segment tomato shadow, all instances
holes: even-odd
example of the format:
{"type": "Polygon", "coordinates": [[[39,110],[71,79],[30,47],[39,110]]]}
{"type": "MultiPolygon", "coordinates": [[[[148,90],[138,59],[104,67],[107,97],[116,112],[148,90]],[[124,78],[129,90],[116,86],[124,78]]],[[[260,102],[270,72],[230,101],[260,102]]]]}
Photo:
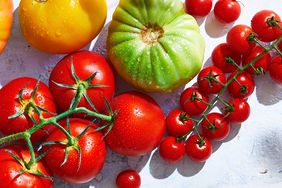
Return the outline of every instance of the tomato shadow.
{"type": "Polygon", "coordinates": [[[185,177],[191,177],[195,175],[200,172],[203,168],[205,164],[205,162],[200,163],[196,162],[193,161],[186,156],[185,156],[183,160],[179,163],[177,165],[177,170],[179,173],[180,174],[185,177]]]}

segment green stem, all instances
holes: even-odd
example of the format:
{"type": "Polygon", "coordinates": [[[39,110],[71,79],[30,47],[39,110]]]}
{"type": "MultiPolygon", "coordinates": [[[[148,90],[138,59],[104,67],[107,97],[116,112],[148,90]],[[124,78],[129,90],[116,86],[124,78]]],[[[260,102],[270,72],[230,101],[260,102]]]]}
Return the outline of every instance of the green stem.
{"type": "Polygon", "coordinates": [[[29,171],[30,169],[32,166],[32,165],[36,163],[36,159],[34,149],[30,139],[31,136],[32,135],[27,132],[25,132],[25,138],[28,148],[30,152],[30,160],[26,165],[26,167],[29,171]]]}
{"type": "Polygon", "coordinates": [[[4,144],[5,143],[10,143],[17,140],[22,139],[26,138],[25,137],[24,134],[25,136],[25,132],[21,132],[17,133],[14,134],[10,135],[9,135],[5,137],[2,137],[0,140],[0,145],[4,144]]]}

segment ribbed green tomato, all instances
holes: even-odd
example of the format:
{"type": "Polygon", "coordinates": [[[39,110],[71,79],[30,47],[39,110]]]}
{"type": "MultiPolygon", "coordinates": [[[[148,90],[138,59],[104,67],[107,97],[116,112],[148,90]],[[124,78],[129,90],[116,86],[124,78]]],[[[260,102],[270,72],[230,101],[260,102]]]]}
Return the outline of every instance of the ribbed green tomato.
{"type": "Polygon", "coordinates": [[[109,29],[107,44],[108,55],[119,75],[134,86],[148,92],[170,92],[185,84],[193,78],[199,71],[202,65],[204,53],[205,45],[203,37],[199,34],[199,28],[197,23],[193,17],[185,13],[183,5],[179,0],[121,0],[114,14],[109,29]]]}

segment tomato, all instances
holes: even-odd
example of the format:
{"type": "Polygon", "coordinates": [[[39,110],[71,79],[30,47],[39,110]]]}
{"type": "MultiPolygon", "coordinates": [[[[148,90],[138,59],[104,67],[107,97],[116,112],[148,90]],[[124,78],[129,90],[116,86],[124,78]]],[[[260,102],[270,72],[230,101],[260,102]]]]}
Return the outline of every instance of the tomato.
{"type": "MultiPolygon", "coordinates": [[[[235,98],[246,98],[250,96],[253,93],[255,85],[254,80],[250,74],[246,72],[241,72],[236,78],[236,80],[233,80],[228,86],[228,90],[232,97],[235,98]]],[[[235,77],[236,72],[235,72],[231,74],[228,79],[229,81],[234,75],[235,77]]]]}
{"type": "Polygon", "coordinates": [[[163,112],[159,105],[149,96],[139,92],[126,92],[117,96],[112,100],[111,105],[113,111],[117,113],[113,126],[113,127],[109,133],[105,138],[107,144],[113,151],[123,155],[130,156],[137,156],[144,155],[150,152],[158,146],[164,133],[165,129],[165,117],[163,112]]]}
{"type": "Polygon", "coordinates": [[[201,70],[199,74],[198,73],[197,83],[199,84],[199,88],[203,91],[208,94],[215,94],[219,92],[226,83],[226,78],[224,72],[222,71],[218,68],[214,66],[210,66],[201,70]]]}
{"type": "Polygon", "coordinates": [[[190,115],[185,112],[185,111],[178,109],[173,109],[168,115],[166,119],[166,126],[168,134],[175,137],[180,137],[184,135],[193,130],[194,125],[194,121],[191,119],[190,115]]]}
{"type": "MultiPolygon", "coordinates": [[[[73,146],[68,146],[60,144],[51,145],[50,147],[46,148],[47,152],[44,158],[48,166],[52,172],[65,181],[73,183],[83,183],[88,182],[97,176],[100,172],[104,164],[106,157],[106,146],[104,141],[100,132],[95,132],[96,125],[94,123],[86,132],[82,137],[75,142],[73,146]],[[74,148],[79,146],[81,153],[81,162],[79,166],[79,160],[80,162],[78,151],[74,148]],[[63,164],[65,154],[66,150],[69,150],[67,161],[63,164]]],[[[76,137],[82,133],[91,122],[86,120],[74,118],[70,118],[70,132],[72,137],[76,137]]],[[[55,141],[68,141],[65,135],[60,129],[56,129],[47,137],[46,142],[55,141]]],[[[67,125],[66,121],[64,120],[58,123],[66,129],[67,125]]]]}
{"type": "MultiPolygon", "coordinates": [[[[10,153],[12,153],[16,156],[23,162],[29,162],[30,158],[30,154],[29,150],[16,145],[5,147],[0,149],[0,188],[38,188],[53,188],[53,180],[43,177],[36,175],[36,171],[38,171],[42,174],[51,178],[51,174],[49,170],[43,160],[41,160],[33,165],[31,169],[29,170],[22,164],[13,157],[10,153]],[[23,171],[23,173],[19,172],[23,171]]],[[[37,155],[39,154],[35,153],[37,157],[37,155]]]]}
{"type": "MultiPolygon", "coordinates": [[[[39,124],[39,119],[38,115],[35,111],[31,104],[32,103],[43,109],[47,110],[54,114],[50,114],[43,111],[41,111],[44,118],[48,118],[53,116],[56,111],[55,103],[51,94],[48,87],[42,82],[39,83],[38,89],[33,99],[32,98],[32,94],[35,88],[37,81],[36,79],[27,77],[23,77],[13,80],[5,85],[0,91],[0,130],[3,134],[8,135],[19,132],[24,131],[34,126],[35,122],[32,121],[31,116],[39,124]],[[8,117],[16,114],[21,113],[23,114],[13,118],[9,119],[8,117]],[[23,90],[22,95],[23,100],[21,101],[19,97],[20,90],[24,89],[23,90]]],[[[47,125],[41,130],[36,131],[31,138],[33,142],[41,141],[47,136],[47,132],[51,132],[54,127],[50,125],[47,125]]]]}
{"type": "Polygon", "coordinates": [[[4,49],[5,47],[11,32],[12,25],[13,19],[13,1],[11,0],[0,0],[0,37],[0,54],[4,49]]]}
{"type": "MultiPolygon", "coordinates": [[[[50,76],[49,83],[50,89],[55,99],[58,106],[64,111],[68,110],[70,106],[72,100],[76,94],[78,88],[82,86],[84,94],[88,94],[87,95],[97,111],[103,112],[105,108],[105,104],[104,97],[109,101],[111,100],[114,94],[115,88],[115,84],[113,72],[104,57],[94,52],[86,51],[80,51],[66,56],[56,65],[52,71],[50,76]],[[71,63],[73,63],[73,67],[80,81],[75,81],[71,69],[71,63]],[[71,85],[75,88],[66,88],[59,86],[55,83],[71,85]],[[97,74],[93,79],[88,82],[85,80],[95,73],[97,74]],[[94,87],[90,88],[90,84],[93,84],[94,87]]],[[[87,100],[84,95],[80,101],[77,107],[85,107],[89,109],[93,110],[90,104],[87,100]]]]}
{"type": "Polygon", "coordinates": [[[229,134],[230,130],[230,126],[228,121],[224,119],[224,117],[222,114],[218,113],[211,113],[206,116],[206,117],[202,122],[201,124],[204,136],[209,139],[212,140],[220,141],[225,139],[229,134]]]}
{"type": "Polygon", "coordinates": [[[185,0],[185,7],[188,14],[195,16],[204,16],[208,15],[211,10],[212,6],[212,0],[185,0]]]}
{"type": "MultiPolygon", "coordinates": [[[[253,75],[258,74],[261,74],[267,72],[268,70],[269,65],[271,61],[271,57],[270,53],[267,52],[253,64],[253,67],[259,72],[257,73],[256,72],[252,67],[248,67],[245,71],[253,75]]],[[[249,63],[255,58],[263,52],[264,52],[264,49],[262,47],[258,46],[257,46],[253,48],[249,54],[243,55],[243,66],[249,63]]]]}
{"type": "Polygon", "coordinates": [[[218,0],[216,4],[215,5],[214,10],[214,14],[217,19],[221,22],[226,23],[231,23],[237,20],[239,17],[241,13],[241,8],[239,2],[236,0],[218,0]]]}
{"type": "MultiPolygon", "coordinates": [[[[282,43],[281,41],[278,45],[278,49],[279,49],[281,53],[282,51],[282,43]]],[[[280,36],[281,38],[282,36],[282,35],[280,36]]]]}
{"type": "Polygon", "coordinates": [[[237,98],[227,101],[230,105],[231,106],[226,106],[224,110],[224,115],[228,121],[232,122],[241,123],[247,120],[250,114],[250,107],[247,101],[243,99],[237,98]]]}
{"type": "Polygon", "coordinates": [[[253,30],[248,26],[244,25],[235,25],[227,34],[227,43],[229,47],[234,53],[241,54],[248,54],[255,45],[255,43],[249,41],[248,38],[250,34],[253,34],[253,30]]]}
{"type": "Polygon", "coordinates": [[[54,0],[35,1],[25,0],[21,0],[19,6],[19,21],[22,33],[27,41],[34,47],[42,51],[50,53],[59,53],[63,54],[72,52],[80,49],[92,41],[100,32],[106,20],[107,12],[106,0],[93,1],[91,0],[81,0],[77,1],[63,0],[58,1],[54,0]]]}
{"type": "Polygon", "coordinates": [[[185,154],[185,145],[183,141],[179,142],[177,141],[175,137],[170,136],[165,138],[164,138],[161,143],[159,147],[159,152],[161,157],[166,161],[172,163],[178,162],[178,161],[182,160],[185,154]]]}
{"type": "Polygon", "coordinates": [[[212,53],[212,59],[213,65],[219,68],[224,72],[226,73],[230,73],[238,69],[237,68],[234,64],[233,64],[229,62],[233,60],[238,66],[241,64],[241,56],[232,52],[226,43],[222,43],[215,47],[215,48],[212,53]]]}
{"type": "Polygon", "coordinates": [[[192,135],[187,139],[186,144],[186,153],[190,159],[196,162],[204,162],[211,156],[212,152],[212,146],[209,140],[203,137],[200,138],[199,136],[195,134],[196,135],[192,135]]]}
{"type": "Polygon", "coordinates": [[[117,179],[116,177],[116,182],[117,188],[139,188],[141,184],[141,179],[139,175],[135,170],[132,170],[128,169],[130,170],[125,170],[118,174],[117,179]]]}
{"type": "Polygon", "coordinates": [[[204,93],[198,88],[193,86],[194,87],[190,87],[183,91],[180,97],[180,104],[184,110],[185,111],[192,116],[199,115],[205,111],[207,109],[209,100],[208,96],[204,93]]]}
{"type": "Polygon", "coordinates": [[[258,12],[257,12],[252,19],[251,24],[253,31],[259,36],[257,36],[261,41],[266,42],[270,42],[275,40],[282,35],[282,31],[276,26],[271,24],[271,19],[273,22],[277,22],[276,24],[282,25],[280,17],[274,11],[270,10],[263,10],[258,12]]]}
{"type": "Polygon", "coordinates": [[[277,83],[282,84],[282,60],[281,56],[278,55],[273,58],[269,67],[269,73],[272,79],[277,82],[277,83]]]}

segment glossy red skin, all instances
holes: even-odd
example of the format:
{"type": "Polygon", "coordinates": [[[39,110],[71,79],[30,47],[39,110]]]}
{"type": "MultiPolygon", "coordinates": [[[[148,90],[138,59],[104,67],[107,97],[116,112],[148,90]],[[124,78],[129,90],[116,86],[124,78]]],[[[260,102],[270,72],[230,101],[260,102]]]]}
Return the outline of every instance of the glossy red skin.
{"type": "Polygon", "coordinates": [[[185,0],[185,6],[187,13],[193,16],[204,16],[208,15],[211,10],[212,6],[212,0],[185,0]]]}
{"type": "Polygon", "coordinates": [[[227,34],[227,38],[226,40],[229,47],[234,53],[241,54],[248,54],[255,45],[255,43],[251,42],[248,41],[248,37],[253,31],[249,26],[245,25],[235,25],[227,34]]]}
{"type": "Polygon", "coordinates": [[[233,111],[230,111],[226,108],[224,111],[224,115],[228,121],[237,123],[241,123],[247,120],[250,114],[250,107],[247,101],[243,99],[237,98],[236,98],[228,101],[229,104],[233,106],[233,111]]]}
{"type": "Polygon", "coordinates": [[[196,100],[192,101],[186,101],[189,100],[192,96],[194,91],[196,94],[197,98],[199,98],[208,103],[209,101],[209,100],[208,96],[199,89],[196,87],[192,86],[183,91],[180,97],[180,104],[181,106],[184,110],[185,111],[192,116],[200,115],[202,113],[206,110],[208,106],[206,104],[201,101],[196,100]]]}
{"type": "Polygon", "coordinates": [[[230,127],[229,123],[226,119],[225,120],[223,115],[219,113],[211,113],[206,116],[206,117],[207,118],[202,121],[201,125],[203,133],[203,135],[207,138],[211,140],[220,141],[224,140],[228,136],[230,131],[230,127]],[[216,128],[214,131],[210,129],[209,128],[210,125],[209,122],[213,124],[216,128]]]}
{"type": "MultiPolygon", "coordinates": [[[[17,161],[6,151],[4,150],[8,150],[14,154],[21,159],[28,162],[30,159],[30,155],[29,150],[24,148],[20,146],[12,145],[14,146],[10,146],[0,149],[0,188],[52,188],[53,186],[53,181],[27,172],[22,173],[22,174],[17,176],[17,172],[18,173],[22,170],[24,170],[23,166],[17,161]]],[[[41,160],[35,164],[34,168],[41,172],[43,174],[47,176],[51,176],[51,174],[49,170],[43,160],[41,160]]]]}
{"type": "MultiPolygon", "coordinates": [[[[262,68],[266,73],[268,70],[268,68],[271,61],[271,55],[268,53],[266,53],[253,64],[255,68],[262,68]]],[[[257,46],[253,48],[249,54],[243,56],[243,60],[242,62],[243,66],[249,63],[255,58],[263,52],[264,52],[264,49],[262,47],[258,46],[257,46]]],[[[256,73],[252,67],[248,67],[245,71],[253,75],[257,74],[256,73]]]]}
{"type": "MultiPolygon", "coordinates": [[[[22,105],[20,104],[18,96],[21,89],[24,87],[26,88],[23,90],[23,99],[27,100],[31,98],[31,95],[34,90],[37,80],[33,78],[24,77],[13,80],[4,86],[0,91],[0,130],[3,134],[8,135],[19,132],[24,131],[34,126],[34,124],[28,116],[27,112],[16,118],[8,119],[8,117],[17,113],[21,108],[22,110],[22,105]]],[[[48,88],[44,83],[40,82],[39,87],[34,100],[35,104],[49,111],[49,112],[56,113],[56,108],[53,97],[48,88]]],[[[43,140],[48,134],[42,130],[39,130],[33,134],[31,138],[32,142],[37,142],[43,140]]],[[[54,127],[51,125],[46,125],[43,129],[49,132],[51,132],[54,127]]],[[[37,122],[39,122],[39,118],[36,112],[32,112],[31,114],[37,122]]],[[[43,112],[42,113],[43,117],[46,118],[52,117],[53,115],[43,112]]]]}
{"type": "Polygon", "coordinates": [[[221,22],[226,23],[231,23],[237,20],[239,17],[241,13],[241,9],[240,5],[237,0],[219,0],[215,5],[214,10],[214,14],[217,19],[221,22]]]}
{"type": "Polygon", "coordinates": [[[165,129],[165,117],[163,112],[159,105],[149,96],[139,92],[130,91],[132,92],[126,92],[117,96],[112,100],[111,105],[113,111],[118,112],[112,129],[106,137],[105,139],[107,144],[114,152],[127,156],[139,156],[144,155],[150,152],[158,146],[164,133],[165,129]]]}
{"type": "MultiPolygon", "coordinates": [[[[92,80],[91,84],[101,84],[109,87],[94,88],[88,89],[87,92],[88,95],[94,105],[99,112],[103,112],[105,108],[105,104],[103,96],[109,101],[111,100],[114,94],[115,90],[115,82],[113,72],[110,66],[105,59],[105,58],[97,53],[88,51],[80,51],[68,55],[61,60],[54,68],[51,73],[50,77],[49,82],[50,89],[55,99],[57,104],[61,110],[65,111],[69,109],[72,100],[76,93],[76,90],[60,87],[53,83],[54,82],[63,84],[74,85],[75,81],[71,73],[71,58],[73,58],[73,63],[75,71],[79,79],[84,80],[96,72],[97,72],[96,77],[92,80]]],[[[78,106],[79,107],[85,107],[89,109],[93,110],[84,97],[83,96],[78,106]]]]}
{"type": "Polygon", "coordinates": [[[188,118],[191,116],[184,111],[179,109],[173,109],[169,114],[166,119],[166,126],[168,134],[175,137],[180,137],[184,135],[193,130],[194,122],[192,119],[187,120],[183,121],[181,118],[181,114],[185,114],[186,113],[185,117],[188,118]]]}
{"type": "Polygon", "coordinates": [[[280,55],[278,55],[273,58],[269,67],[269,73],[272,79],[276,82],[280,84],[282,84],[282,59],[280,55]]]}
{"type": "Polygon", "coordinates": [[[141,184],[141,179],[138,173],[134,170],[125,170],[118,174],[116,181],[117,188],[139,188],[141,184]]]}
{"type": "Polygon", "coordinates": [[[272,18],[272,17],[279,22],[280,22],[280,26],[282,26],[281,20],[278,14],[271,10],[264,10],[257,12],[252,19],[251,24],[251,26],[253,30],[258,36],[259,39],[264,42],[270,42],[275,40],[280,36],[282,35],[282,31],[278,28],[275,26],[269,26],[267,22],[268,19],[272,18]]]}
{"type": "Polygon", "coordinates": [[[226,78],[224,72],[222,71],[218,68],[214,66],[209,66],[203,69],[202,69],[198,75],[197,80],[199,87],[201,90],[208,94],[215,94],[219,92],[222,88],[225,83],[226,85],[226,78]],[[215,82],[217,81],[212,81],[210,84],[207,79],[203,79],[206,77],[210,75],[210,74],[214,76],[215,76],[215,78],[219,83],[215,82]],[[220,83],[222,84],[219,84],[220,83]]]}
{"type": "Polygon", "coordinates": [[[186,153],[190,159],[196,162],[204,162],[211,156],[212,152],[212,146],[209,140],[205,138],[204,139],[205,143],[201,148],[197,142],[200,139],[198,135],[192,135],[187,139],[186,144],[186,153]]]}
{"type": "MultiPolygon", "coordinates": [[[[61,165],[64,160],[64,158],[66,147],[62,145],[53,145],[48,148],[48,152],[44,158],[48,166],[52,172],[65,181],[72,183],[84,183],[88,182],[97,176],[100,172],[104,164],[106,157],[106,147],[105,143],[102,138],[104,136],[99,132],[95,132],[96,125],[94,123],[93,126],[89,128],[84,136],[79,139],[78,144],[80,147],[82,156],[81,160],[81,164],[79,170],[78,169],[79,156],[76,150],[72,149],[69,153],[68,159],[66,163],[62,166],[61,165]]],[[[71,135],[74,137],[78,136],[91,122],[83,119],[74,118],[70,118],[71,135]]],[[[46,142],[51,141],[66,141],[66,136],[58,129],[56,129],[47,137],[46,142]]],[[[59,124],[66,128],[66,121],[59,121],[59,124]]]]}
{"type": "Polygon", "coordinates": [[[159,147],[159,152],[161,157],[166,161],[171,163],[175,163],[183,159],[183,158],[185,154],[185,145],[183,141],[181,142],[177,142],[175,137],[169,136],[163,139],[159,147]]]}
{"type": "Polygon", "coordinates": [[[231,57],[239,66],[241,63],[241,56],[232,52],[226,43],[222,43],[215,47],[215,49],[213,50],[211,58],[212,58],[213,65],[219,68],[224,72],[226,73],[230,73],[236,70],[237,70],[237,67],[235,65],[227,63],[226,59],[224,58],[231,57]]]}
{"type": "MultiPolygon", "coordinates": [[[[232,97],[235,98],[246,98],[250,96],[253,92],[255,87],[255,83],[253,78],[250,74],[246,72],[243,72],[237,76],[236,79],[240,84],[246,87],[247,87],[247,92],[243,93],[241,93],[241,88],[240,86],[235,80],[231,82],[228,86],[228,90],[232,97]]],[[[228,80],[235,75],[236,71],[229,76],[228,80]]]]}

